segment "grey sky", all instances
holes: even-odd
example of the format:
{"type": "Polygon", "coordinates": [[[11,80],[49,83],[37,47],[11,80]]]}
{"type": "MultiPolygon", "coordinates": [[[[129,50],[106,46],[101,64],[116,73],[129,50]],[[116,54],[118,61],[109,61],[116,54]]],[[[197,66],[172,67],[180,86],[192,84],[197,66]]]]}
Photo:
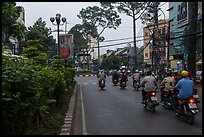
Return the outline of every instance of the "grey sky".
{"type": "MultiPolygon", "coordinates": [[[[25,10],[25,23],[26,27],[32,26],[41,16],[42,20],[46,22],[46,27],[53,29],[51,30],[56,30],[57,26],[52,25],[50,21],[50,17],[55,17],[56,13],[60,13],[62,17],[66,17],[67,18],[68,26],[67,30],[69,30],[76,24],[81,24],[82,22],[77,16],[82,8],[85,8],[89,6],[100,6],[100,2],[16,2],[18,7],[19,6],[23,6],[25,10]]],[[[123,14],[120,14],[120,15],[122,19],[122,24],[116,30],[112,29],[106,29],[102,34],[105,38],[105,40],[112,40],[116,39],[129,38],[133,37],[132,20],[132,18],[123,14]]],[[[142,33],[144,25],[142,25],[140,19],[138,19],[136,23],[137,27],[136,31],[137,31],[136,35],[138,36],[142,36],[142,33]]],[[[126,44],[122,45],[120,45],[108,47],[101,48],[100,53],[103,54],[107,51],[105,50],[111,49],[115,50],[117,48],[124,47],[128,45],[126,44]]],[[[105,42],[99,44],[101,45],[99,46],[131,41],[133,40],[131,39],[127,39],[125,40],[121,40],[109,42],[105,42]]],[[[163,3],[167,3],[160,7],[165,13],[166,20],[169,16],[167,10],[169,5],[167,1],[163,3]]],[[[137,42],[137,46],[140,47],[143,45],[143,41],[139,41],[141,42],[137,42]]],[[[159,12],[160,16],[159,19],[164,19],[162,12],[159,12]]],[[[56,32],[53,32],[53,36],[56,38],[57,34],[56,32]]],[[[66,29],[64,25],[59,28],[62,29],[66,29]]],[[[161,5],[163,4],[162,2],[161,5]]]]}

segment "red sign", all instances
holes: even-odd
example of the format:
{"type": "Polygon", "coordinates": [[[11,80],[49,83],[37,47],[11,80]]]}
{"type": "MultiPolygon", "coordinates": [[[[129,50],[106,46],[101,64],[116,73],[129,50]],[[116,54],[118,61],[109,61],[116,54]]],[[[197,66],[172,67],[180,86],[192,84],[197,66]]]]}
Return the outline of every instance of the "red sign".
{"type": "Polygon", "coordinates": [[[67,58],[68,60],[69,56],[70,58],[73,51],[73,35],[71,34],[62,34],[64,35],[60,35],[59,38],[60,52],[60,57],[66,60],[67,58]]]}
{"type": "Polygon", "coordinates": [[[69,48],[61,47],[60,50],[60,57],[64,59],[66,59],[70,56],[71,50],[71,48],[69,48]]]}

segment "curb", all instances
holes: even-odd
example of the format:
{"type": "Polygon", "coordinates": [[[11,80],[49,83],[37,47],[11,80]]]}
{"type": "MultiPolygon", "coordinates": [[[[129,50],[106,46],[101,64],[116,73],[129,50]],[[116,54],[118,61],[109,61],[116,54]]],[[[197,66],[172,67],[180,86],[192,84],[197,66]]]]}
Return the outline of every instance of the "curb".
{"type": "Polygon", "coordinates": [[[97,76],[94,74],[81,74],[79,75],[75,75],[75,77],[83,77],[90,76],[88,77],[93,76],[97,76]]]}
{"type": "Polygon", "coordinates": [[[74,88],[73,95],[72,95],[69,103],[69,107],[67,113],[65,113],[65,116],[64,123],[61,129],[60,134],[61,135],[71,135],[73,131],[73,121],[76,107],[76,103],[77,97],[78,88],[79,84],[78,86],[77,82],[74,88]]]}

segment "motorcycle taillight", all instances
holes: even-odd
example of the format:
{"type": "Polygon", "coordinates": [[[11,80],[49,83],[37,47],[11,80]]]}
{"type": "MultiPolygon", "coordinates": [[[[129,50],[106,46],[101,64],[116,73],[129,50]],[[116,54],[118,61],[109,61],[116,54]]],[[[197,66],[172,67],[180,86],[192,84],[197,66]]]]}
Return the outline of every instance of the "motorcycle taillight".
{"type": "Polygon", "coordinates": [[[104,81],[102,79],[101,84],[104,84],[104,81]]]}
{"type": "Polygon", "coordinates": [[[193,103],[195,102],[195,99],[194,98],[190,98],[188,101],[188,102],[193,103]]]}
{"type": "Polygon", "coordinates": [[[152,92],[151,94],[152,96],[156,96],[156,92],[152,92]]]}

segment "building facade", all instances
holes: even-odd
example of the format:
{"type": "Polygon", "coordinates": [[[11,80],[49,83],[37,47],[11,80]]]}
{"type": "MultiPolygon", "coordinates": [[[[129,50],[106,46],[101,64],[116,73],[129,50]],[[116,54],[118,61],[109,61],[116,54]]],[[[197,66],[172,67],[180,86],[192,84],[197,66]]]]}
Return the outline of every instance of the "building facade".
{"type": "Polygon", "coordinates": [[[143,56],[144,60],[143,61],[145,66],[151,69],[152,69],[152,64],[155,68],[155,70],[156,72],[162,70],[160,69],[164,70],[167,65],[167,36],[166,38],[168,31],[168,19],[164,19],[166,20],[159,20],[158,23],[158,29],[155,29],[155,34],[154,38],[155,44],[154,46],[152,42],[153,40],[153,29],[154,29],[156,25],[153,23],[149,23],[145,28],[144,26],[143,33],[144,38],[143,43],[144,47],[143,56]]]}
{"type": "Polygon", "coordinates": [[[192,46],[194,45],[190,45],[188,38],[186,35],[190,33],[195,33],[196,36],[197,34],[196,47],[196,61],[197,61],[201,60],[202,54],[202,2],[198,2],[198,9],[197,28],[197,32],[201,31],[201,33],[192,32],[188,32],[189,28],[189,7],[190,9],[188,2],[169,2],[169,9],[166,11],[169,11],[169,16],[170,36],[169,45],[170,67],[173,69],[181,70],[186,68],[187,66],[187,62],[188,54],[190,54],[188,50],[188,46],[192,46]]]}

